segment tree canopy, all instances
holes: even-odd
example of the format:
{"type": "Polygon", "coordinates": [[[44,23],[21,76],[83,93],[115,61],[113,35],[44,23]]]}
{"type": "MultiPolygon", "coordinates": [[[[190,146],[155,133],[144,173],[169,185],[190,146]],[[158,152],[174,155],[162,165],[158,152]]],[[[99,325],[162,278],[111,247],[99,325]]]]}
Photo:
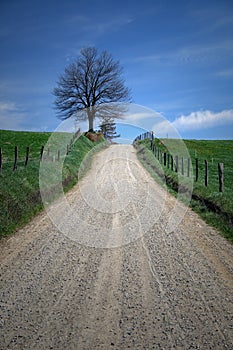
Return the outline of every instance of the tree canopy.
{"type": "Polygon", "coordinates": [[[116,138],[120,137],[120,134],[117,134],[116,129],[116,125],[113,118],[109,117],[103,117],[102,120],[102,122],[99,127],[100,127],[100,130],[105,138],[111,142],[114,138],[116,138]]]}
{"type": "Polygon", "coordinates": [[[65,68],[64,72],[59,78],[53,92],[55,96],[55,106],[58,112],[58,117],[63,120],[73,117],[81,121],[88,120],[89,124],[89,130],[93,130],[94,120],[95,117],[102,117],[110,115],[114,118],[120,117],[120,113],[117,107],[114,112],[112,108],[105,107],[107,103],[130,102],[130,91],[125,85],[124,79],[122,77],[123,70],[119,62],[114,60],[111,54],[105,51],[99,54],[96,48],[89,47],[82,49],[79,56],[75,61],[65,68]]]}

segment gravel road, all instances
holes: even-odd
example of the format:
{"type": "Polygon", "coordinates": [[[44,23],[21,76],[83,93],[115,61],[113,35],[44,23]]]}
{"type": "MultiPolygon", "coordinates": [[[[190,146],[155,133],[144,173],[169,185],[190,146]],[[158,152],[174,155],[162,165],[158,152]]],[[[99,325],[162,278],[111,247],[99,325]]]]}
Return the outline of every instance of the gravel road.
{"type": "Polygon", "coordinates": [[[207,225],[191,210],[180,204],[148,175],[138,161],[133,147],[126,145],[113,145],[97,154],[90,171],[65,197],[66,202],[59,200],[11,237],[0,241],[1,261],[0,277],[1,289],[0,299],[1,315],[0,325],[1,337],[0,349],[54,349],[58,350],[111,349],[233,349],[233,309],[232,302],[233,280],[233,247],[212,228],[207,225]],[[169,231],[166,227],[169,220],[174,223],[174,229],[169,231]]]}

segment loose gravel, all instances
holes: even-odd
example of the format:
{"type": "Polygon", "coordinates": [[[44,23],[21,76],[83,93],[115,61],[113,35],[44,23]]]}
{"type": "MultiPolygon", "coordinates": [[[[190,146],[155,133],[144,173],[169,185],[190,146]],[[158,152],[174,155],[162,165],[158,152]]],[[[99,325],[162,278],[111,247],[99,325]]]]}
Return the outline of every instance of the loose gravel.
{"type": "Polygon", "coordinates": [[[233,247],[194,212],[179,203],[149,176],[138,161],[133,146],[114,145],[96,155],[92,168],[85,178],[65,195],[75,219],[67,230],[70,213],[63,212],[62,202],[54,203],[49,212],[41,213],[15,235],[0,241],[1,258],[0,281],[1,286],[0,301],[1,314],[0,327],[0,349],[44,349],[68,350],[97,349],[233,349],[233,311],[232,302],[233,280],[233,247]],[[178,215],[173,230],[166,230],[166,224],[177,206],[184,217],[178,215]],[[57,222],[56,218],[64,219],[57,222]]]}

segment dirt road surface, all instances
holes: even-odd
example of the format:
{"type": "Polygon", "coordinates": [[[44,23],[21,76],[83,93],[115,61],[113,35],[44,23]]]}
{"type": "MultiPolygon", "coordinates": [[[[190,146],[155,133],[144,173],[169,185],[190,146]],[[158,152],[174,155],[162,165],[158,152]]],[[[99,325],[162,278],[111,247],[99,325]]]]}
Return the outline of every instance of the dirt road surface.
{"type": "Polygon", "coordinates": [[[174,230],[166,230],[166,224],[176,204],[176,199],[155,183],[138,162],[133,146],[114,145],[96,155],[91,171],[65,196],[72,211],[68,214],[59,200],[51,209],[40,214],[25,227],[9,238],[0,242],[1,256],[0,297],[1,319],[0,323],[1,337],[0,349],[54,349],[58,350],[111,349],[233,349],[233,309],[232,305],[233,285],[233,247],[213,229],[208,226],[194,213],[180,204],[178,209],[185,214],[181,223],[174,222],[174,230]],[[71,214],[76,218],[72,222],[71,214]]]}

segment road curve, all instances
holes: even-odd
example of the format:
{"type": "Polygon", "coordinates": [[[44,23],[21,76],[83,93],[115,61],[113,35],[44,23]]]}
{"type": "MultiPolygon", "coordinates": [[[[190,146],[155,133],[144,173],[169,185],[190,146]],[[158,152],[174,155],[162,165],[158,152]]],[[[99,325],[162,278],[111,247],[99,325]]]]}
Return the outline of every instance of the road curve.
{"type": "Polygon", "coordinates": [[[207,225],[193,212],[180,204],[149,176],[138,161],[133,147],[126,145],[114,145],[96,155],[90,171],[65,197],[70,210],[64,209],[64,201],[58,201],[11,237],[0,241],[0,283],[1,287],[0,298],[1,317],[0,324],[0,349],[35,349],[78,350],[89,349],[233,349],[233,310],[232,303],[233,281],[233,247],[212,228],[207,225]],[[166,230],[167,221],[172,217],[177,206],[182,215],[174,221],[174,230],[166,230]]]}

